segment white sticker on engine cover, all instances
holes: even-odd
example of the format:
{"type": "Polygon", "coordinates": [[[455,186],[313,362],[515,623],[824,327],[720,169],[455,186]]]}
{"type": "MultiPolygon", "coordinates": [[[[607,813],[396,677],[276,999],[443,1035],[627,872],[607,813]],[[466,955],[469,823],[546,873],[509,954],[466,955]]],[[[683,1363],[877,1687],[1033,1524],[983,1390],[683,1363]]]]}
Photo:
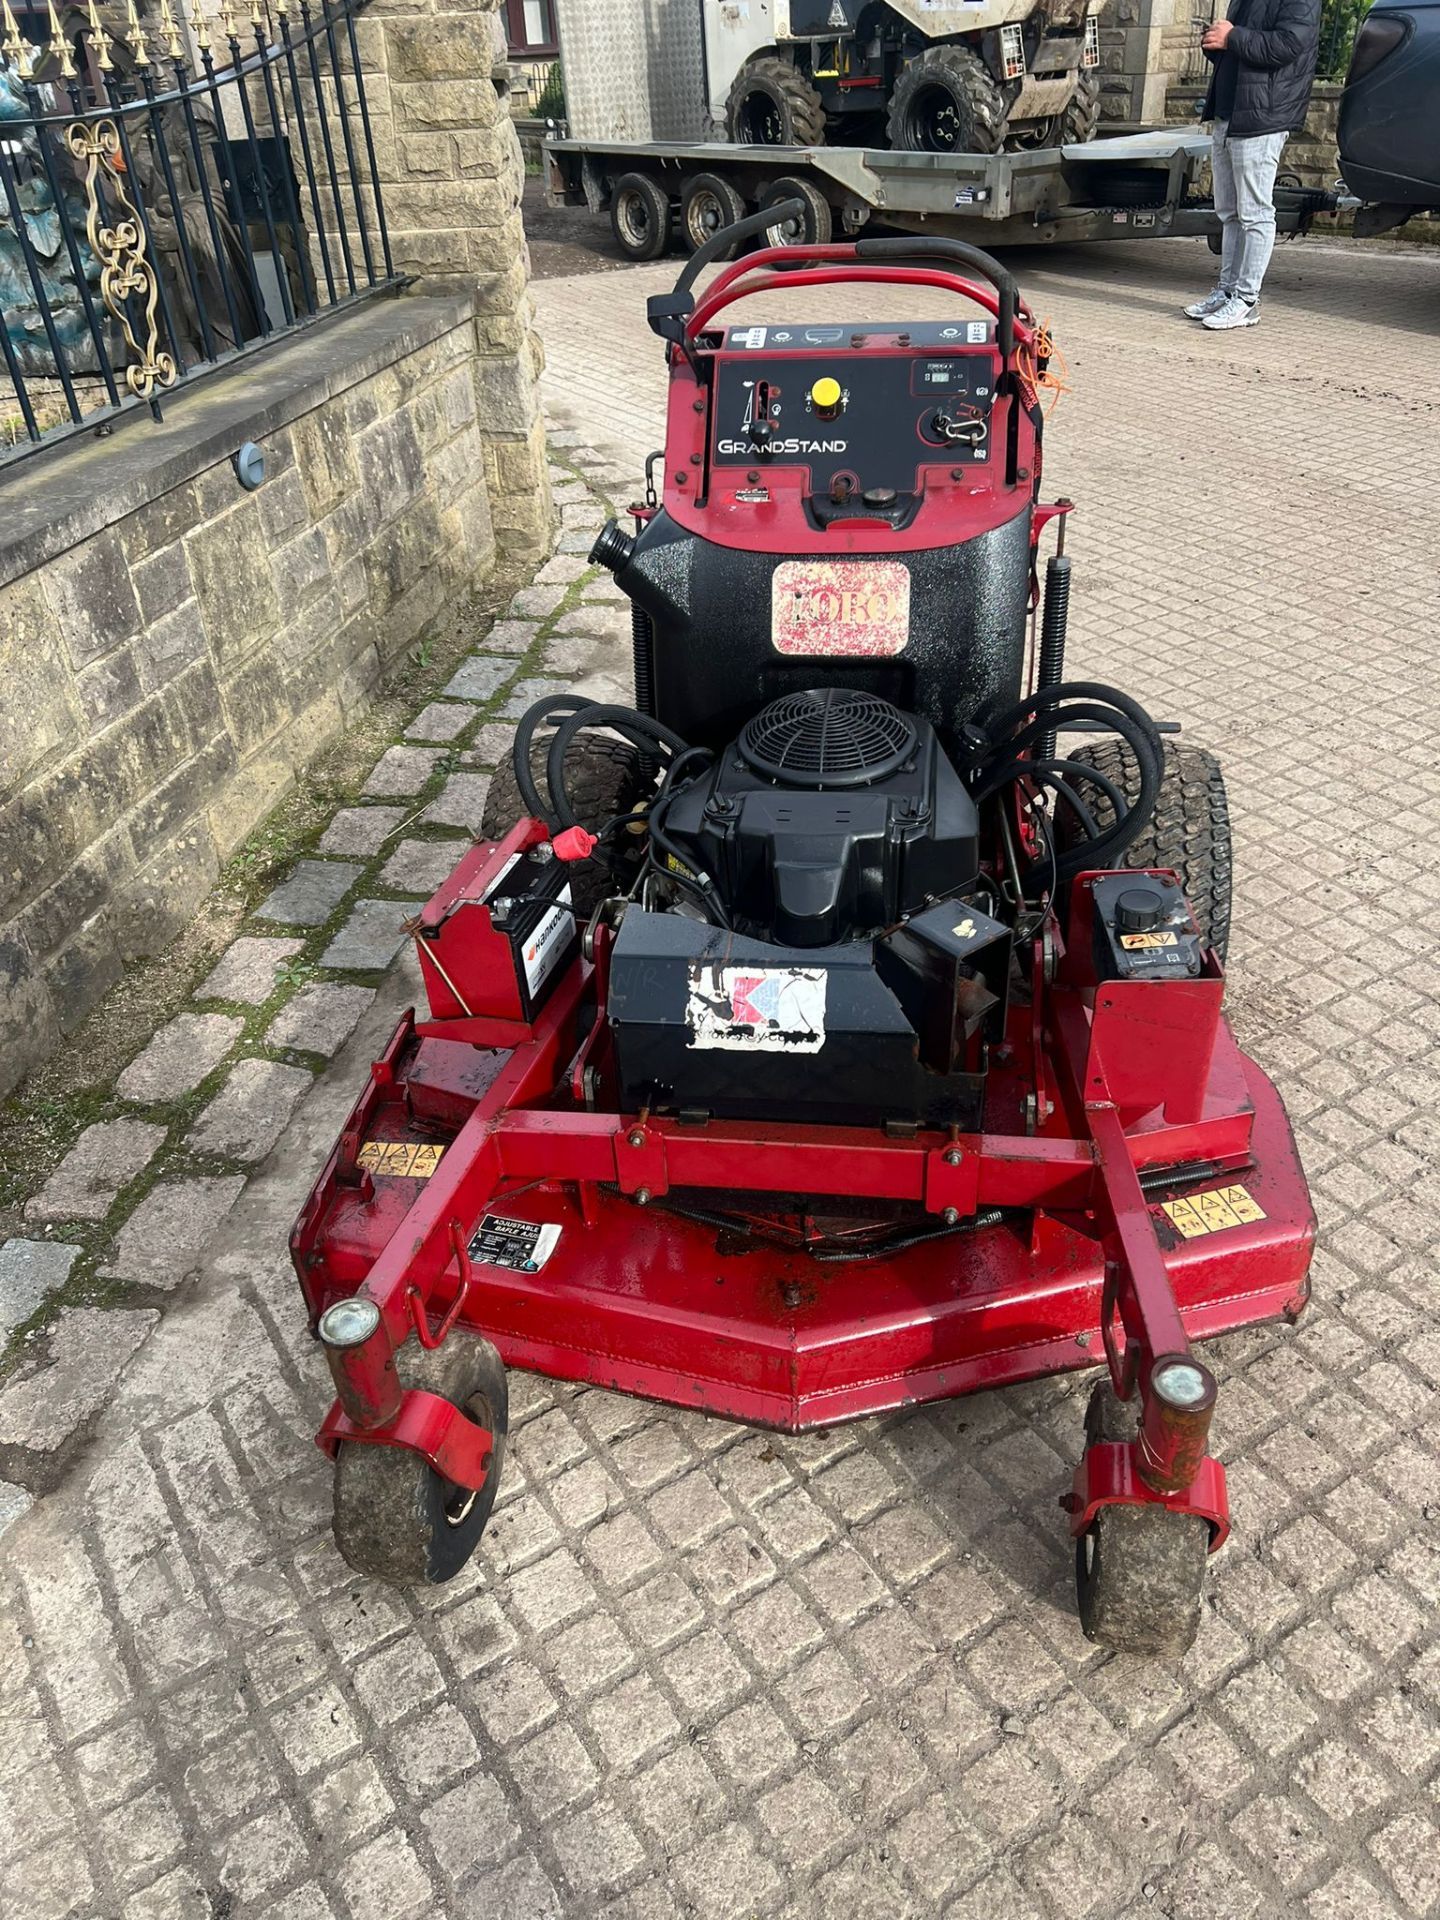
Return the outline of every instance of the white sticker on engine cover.
{"type": "Polygon", "coordinates": [[[694,963],[690,964],[687,1021],[692,1048],[795,1053],[816,1053],[824,1046],[827,976],[824,969],[744,967],[694,963]]]}

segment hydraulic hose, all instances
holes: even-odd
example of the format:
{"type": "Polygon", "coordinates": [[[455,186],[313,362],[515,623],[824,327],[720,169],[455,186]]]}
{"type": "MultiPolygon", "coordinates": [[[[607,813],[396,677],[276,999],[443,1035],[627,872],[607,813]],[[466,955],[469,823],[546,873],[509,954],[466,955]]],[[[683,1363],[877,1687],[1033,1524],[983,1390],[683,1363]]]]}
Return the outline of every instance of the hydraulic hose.
{"type": "Polygon", "coordinates": [[[570,744],[579,732],[593,728],[602,728],[621,734],[643,753],[664,749],[671,755],[686,751],[689,743],[660,721],[627,707],[587,702],[561,720],[551,741],[547,757],[547,780],[555,813],[562,829],[580,824],[570,804],[564,783],[564,765],[570,744]]]}

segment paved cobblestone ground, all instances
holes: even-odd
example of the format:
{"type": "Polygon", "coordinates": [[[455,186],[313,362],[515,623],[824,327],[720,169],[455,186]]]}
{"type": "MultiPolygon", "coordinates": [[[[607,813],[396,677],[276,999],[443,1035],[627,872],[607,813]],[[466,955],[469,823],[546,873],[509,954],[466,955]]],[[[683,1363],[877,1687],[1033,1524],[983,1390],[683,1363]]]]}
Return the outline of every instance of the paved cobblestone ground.
{"type": "MultiPolygon", "coordinates": [[[[1078,1635],[1056,1499],[1075,1457],[1084,1382],[1048,1382],[793,1441],[517,1375],[506,1490],[474,1568],[422,1601],[355,1580],[330,1546],[327,1473],[309,1438],[327,1395],[283,1255],[286,1227],[373,1051],[414,986],[407,959],[367,977],[373,1001],[289,1000],[267,1047],[297,1046],[315,1081],[212,1241],[201,1281],[174,1301],[128,1371],[92,1450],[6,1535],[0,1603],[0,1912],[21,1917],[398,1920],[403,1916],[891,1916],[1417,1919],[1440,1910],[1440,1337],[1436,1337],[1437,867],[1436,577],[1427,505],[1440,477],[1435,418],[1440,258],[1282,249],[1258,332],[1203,340],[1174,315],[1209,256],[1169,243],[1018,263],[1070,354],[1074,389],[1049,436],[1049,489],[1077,495],[1074,665],[1120,683],[1224,755],[1237,821],[1239,888],[1231,1005],[1243,1039],[1282,1081],[1323,1222],[1313,1307],[1301,1324],[1219,1342],[1219,1443],[1231,1470],[1237,1534],[1215,1565],[1201,1641],[1179,1667],[1105,1657],[1078,1635]]],[[[657,436],[661,377],[640,310],[669,271],[631,270],[537,288],[552,401],[579,463],[622,491],[657,436]]],[[[487,642],[455,696],[514,711],[516,683],[573,672],[560,605],[596,511],[574,482],[559,558],[487,642]]],[[[397,862],[392,899],[422,870],[395,836],[427,771],[407,748],[321,841],[320,854],[397,862]]],[[[224,1004],[246,1020],[253,941],[235,958],[224,1004]]],[[[333,923],[302,934],[315,952],[359,907],[348,893],[333,923]]],[[[81,1196],[129,1176],[97,1154],[81,1196]]],[[[504,734],[465,728],[486,765],[504,734]]],[[[275,912],[308,911],[303,883],[275,912]]]]}

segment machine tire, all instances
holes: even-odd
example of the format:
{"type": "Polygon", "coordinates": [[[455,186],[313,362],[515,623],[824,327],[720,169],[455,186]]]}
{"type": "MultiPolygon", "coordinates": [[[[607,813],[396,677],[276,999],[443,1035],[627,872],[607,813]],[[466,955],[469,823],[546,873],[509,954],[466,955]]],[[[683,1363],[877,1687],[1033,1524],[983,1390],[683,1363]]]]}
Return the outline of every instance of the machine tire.
{"type": "MultiPolygon", "coordinates": [[[[567,761],[566,784],[571,803],[582,825],[593,831],[618,814],[629,810],[641,795],[642,787],[635,750],[627,744],[600,736],[584,736],[574,746],[567,761]]],[[[500,839],[526,812],[508,753],[492,776],[482,816],[480,839],[500,839]]],[[[572,900],[581,924],[614,886],[610,869],[604,862],[591,858],[571,865],[572,900]]],[[[541,730],[531,750],[531,772],[543,798],[545,791],[545,767],[551,733],[541,730]]]]}
{"type": "Polygon", "coordinates": [[[1077,75],[1075,91],[1070,103],[1059,117],[1059,145],[1087,143],[1095,137],[1100,115],[1100,88],[1098,70],[1091,68],[1082,68],[1077,75]]]}
{"type": "Polygon", "coordinates": [[[440,1584],[454,1577],[474,1552],[491,1512],[502,1471],[508,1422],[508,1393],[505,1369],[496,1349],[483,1338],[455,1333],[438,1349],[426,1350],[412,1337],[395,1357],[403,1385],[436,1393],[475,1416],[495,1436],[491,1466],[484,1483],[474,1495],[443,1480],[420,1454],[405,1448],[362,1442],[342,1442],[335,1462],[333,1532],[341,1556],[357,1572],[403,1588],[440,1584]]]}
{"type": "MultiPolygon", "coordinates": [[[[720,175],[700,172],[686,183],[682,196],[680,224],[687,251],[695,252],[718,231],[742,219],[746,212],[746,202],[737,189],[720,175]]],[[[733,244],[716,259],[732,259],[738,247],[733,244]]]]}
{"type": "Polygon", "coordinates": [[[798,177],[784,176],[769,187],[761,200],[761,211],[799,197],[806,204],[806,214],[788,222],[777,222],[764,230],[763,239],[765,246],[800,245],[825,245],[830,241],[833,231],[833,215],[829,203],[813,184],[798,177]]]}
{"type": "Polygon", "coordinates": [[[612,231],[617,244],[627,258],[640,262],[652,261],[664,256],[670,244],[670,198],[661,186],[647,175],[631,172],[617,178],[612,187],[610,212],[612,231]]]}
{"type": "Polygon", "coordinates": [[[893,90],[887,123],[891,149],[909,151],[994,153],[1000,151],[1008,129],[1005,97],[978,54],[966,46],[943,44],[928,47],[902,69],[893,90]]]}
{"type": "MultiPolygon", "coordinates": [[[[1115,1505],[1102,1507],[1089,1531],[1076,1542],[1076,1589],[1082,1628],[1088,1639],[1113,1650],[1131,1654],[1178,1657],[1192,1645],[1200,1624],[1204,1575],[1210,1547],[1210,1529],[1204,1518],[1147,1506],[1115,1505]]],[[[1086,1446],[1135,1438],[1139,1402],[1120,1402],[1107,1379],[1093,1389],[1085,1416],[1086,1446]]]]}
{"type": "Polygon", "coordinates": [[[736,75],[727,98],[725,119],[727,138],[736,144],[771,146],[818,146],[825,142],[825,113],[820,94],[793,63],[771,52],[749,60],[736,75]]]}
{"type": "MultiPolygon", "coordinates": [[[[1179,875],[1206,943],[1225,960],[1231,923],[1232,862],[1231,831],[1225,784],[1218,759],[1205,749],[1165,739],[1162,783],[1152,820],[1123,856],[1126,868],[1171,868],[1179,875]]],[[[1130,800],[1138,794],[1140,781],[1131,747],[1119,740],[1105,740],[1073,750],[1067,757],[1105,774],[1130,800]]],[[[1102,831],[1114,821],[1114,810],[1100,789],[1087,785],[1083,793],[1102,831]]],[[[1056,823],[1060,845],[1066,849],[1082,844],[1082,834],[1068,808],[1062,808],[1056,823]]]]}

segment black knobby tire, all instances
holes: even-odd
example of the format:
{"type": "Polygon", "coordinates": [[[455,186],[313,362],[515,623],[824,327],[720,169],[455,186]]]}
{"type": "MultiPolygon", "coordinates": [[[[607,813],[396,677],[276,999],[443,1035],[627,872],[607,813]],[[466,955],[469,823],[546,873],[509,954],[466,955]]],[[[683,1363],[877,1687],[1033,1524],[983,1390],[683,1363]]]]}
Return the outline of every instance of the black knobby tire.
{"type": "MultiPolygon", "coordinates": [[[[682,194],[681,215],[681,230],[688,251],[695,252],[719,231],[741,220],[746,214],[746,202],[737,189],[720,175],[701,172],[688,181],[682,194]]],[[[735,257],[737,242],[713,257],[725,260],[735,257]]]]}
{"type": "MultiPolygon", "coordinates": [[[[580,824],[595,832],[609,820],[631,809],[643,791],[634,747],[602,736],[582,736],[572,747],[566,762],[566,791],[580,824]]],[[[519,791],[511,758],[507,755],[490,780],[479,837],[497,841],[528,811],[519,791]]],[[[600,900],[615,889],[611,869],[604,861],[593,858],[573,863],[570,869],[572,899],[578,919],[583,925],[600,900]]],[[[542,800],[546,795],[546,765],[552,732],[542,729],[531,747],[531,773],[542,800]]]]}
{"type": "MultiPolygon", "coordinates": [[[[1193,1644],[1201,1619],[1203,1584],[1210,1547],[1210,1525],[1202,1518],[1150,1506],[1112,1505],[1101,1508],[1090,1530],[1076,1542],[1076,1588],[1082,1629],[1089,1639],[1117,1652],[1177,1658],[1193,1644]]],[[[1093,1389],[1085,1416],[1086,1445],[1134,1439],[1140,1402],[1120,1402],[1107,1379],[1093,1389]]]]}
{"type": "Polygon", "coordinates": [[[618,245],[628,258],[638,261],[652,261],[664,255],[670,243],[670,202],[667,192],[649,176],[638,173],[628,173],[615,180],[612,188],[610,209],[612,232],[618,245]]]}
{"type": "Polygon", "coordinates": [[[1077,75],[1075,91],[1070,102],[1059,117],[1058,133],[1060,145],[1087,143],[1094,138],[1098,127],[1100,111],[1100,84],[1097,69],[1081,69],[1077,75]]]}
{"type": "Polygon", "coordinates": [[[893,89],[887,125],[892,150],[911,151],[995,153],[1001,149],[1007,129],[1007,106],[1003,94],[978,54],[967,47],[939,44],[926,49],[903,68],[893,89]]]}
{"type": "Polygon", "coordinates": [[[829,244],[833,231],[833,215],[829,203],[813,184],[797,177],[785,176],[776,181],[767,189],[761,202],[763,211],[797,200],[804,202],[804,212],[776,222],[764,230],[763,241],[768,246],[829,244]]]}
{"type": "Polygon", "coordinates": [[[820,94],[791,61],[772,53],[759,55],[741,68],[731,85],[726,106],[727,138],[737,144],[772,146],[818,146],[825,142],[825,113],[820,94]]]}
{"type": "Polygon", "coordinates": [[[504,1364],[489,1341],[456,1332],[438,1349],[427,1351],[412,1337],[396,1357],[402,1385],[434,1392],[462,1409],[494,1435],[491,1461],[483,1486],[473,1493],[444,1481],[421,1455],[409,1449],[362,1442],[342,1442],[335,1463],[333,1529],[340,1555],[357,1572],[402,1588],[440,1584],[456,1576],[472,1554],[492,1510],[502,1470],[508,1421],[508,1393],[504,1364]]]}
{"type": "MultiPolygon", "coordinates": [[[[1163,778],[1152,820],[1125,853],[1123,863],[1126,868],[1170,868],[1178,873],[1203,937],[1223,961],[1226,955],[1231,922],[1232,854],[1228,803],[1220,763],[1208,750],[1165,739],[1163,778]]],[[[1072,750],[1068,757],[1107,776],[1130,801],[1139,795],[1140,780],[1132,748],[1121,740],[1104,740],[1072,750]]],[[[1083,781],[1079,789],[1102,831],[1115,822],[1114,808],[1099,787],[1083,781]]],[[[1060,845],[1066,849],[1083,843],[1083,835],[1072,812],[1062,804],[1056,823],[1060,845]]]]}

